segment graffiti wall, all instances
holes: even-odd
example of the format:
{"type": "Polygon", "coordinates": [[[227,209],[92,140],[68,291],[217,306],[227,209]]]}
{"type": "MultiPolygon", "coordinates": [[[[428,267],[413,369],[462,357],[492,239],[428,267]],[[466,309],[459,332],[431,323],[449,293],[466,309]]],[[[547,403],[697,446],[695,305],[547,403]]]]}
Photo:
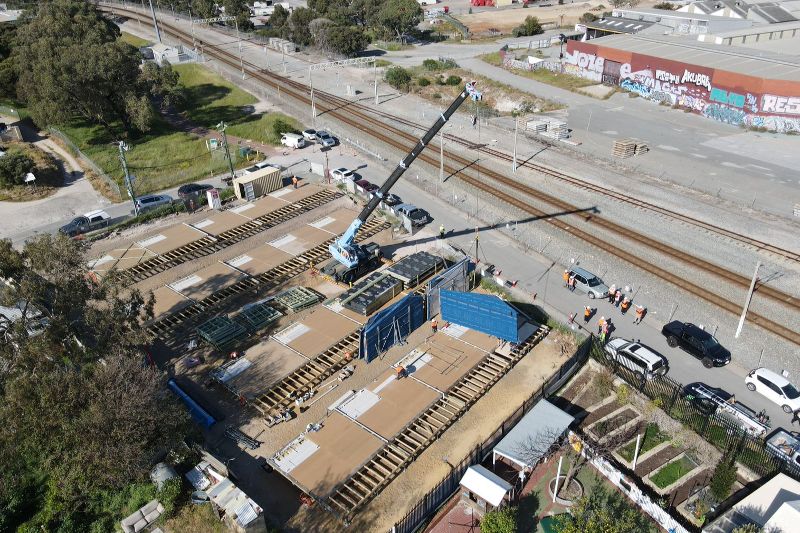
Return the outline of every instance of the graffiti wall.
{"type": "Polygon", "coordinates": [[[564,59],[564,71],[602,83],[619,85],[622,89],[654,102],[692,111],[705,117],[734,125],[766,129],[779,132],[800,132],[800,82],[765,79],[605,47],[582,41],[568,41],[564,59]]]}

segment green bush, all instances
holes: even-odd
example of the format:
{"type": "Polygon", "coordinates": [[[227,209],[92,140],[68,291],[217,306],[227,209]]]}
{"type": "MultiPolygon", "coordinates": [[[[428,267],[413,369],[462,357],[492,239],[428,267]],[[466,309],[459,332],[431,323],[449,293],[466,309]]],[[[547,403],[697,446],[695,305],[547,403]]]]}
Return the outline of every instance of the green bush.
{"type": "Polygon", "coordinates": [[[435,71],[440,69],[440,66],[438,61],[433,59],[425,59],[422,63],[423,68],[426,70],[431,71],[435,71]]]}
{"type": "Polygon", "coordinates": [[[537,35],[543,33],[544,31],[537,17],[531,16],[527,16],[522,24],[514,29],[512,33],[514,37],[529,36],[537,35]]]}
{"type": "Polygon", "coordinates": [[[418,86],[423,87],[429,86],[431,82],[430,81],[430,80],[424,77],[420,77],[417,81],[418,86]]]}
{"type": "Polygon", "coordinates": [[[491,511],[485,514],[480,523],[480,529],[481,533],[516,533],[517,529],[517,508],[513,507],[507,507],[500,509],[491,511]]]}
{"type": "Polygon", "coordinates": [[[274,134],[276,138],[280,139],[284,133],[300,133],[289,123],[281,119],[276,119],[273,123],[272,129],[274,134]]]}
{"type": "Polygon", "coordinates": [[[588,12],[586,12],[579,18],[580,22],[585,23],[589,23],[598,20],[598,17],[592,13],[588,12]]]}
{"type": "Polygon", "coordinates": [[[183,485],[181,477],[175,477],[166,481],[158,492],[156,497],[164,507],[164,513],[165,517],[173,516],[176,510],[179,499],[183,491],[183,485]]]}
{"type": "Polygon", "coordinates": [[[709,487],[712,494],[719,502],[724,501],[729,495],[736,478],[737,471],[735,461],[728,453],[721,458],[714,471],[710,480],[709,487]]]}
{"type": "Polygon", "coordinates": [[[447,85],[454,86],[459,86],[462,82],[462,78],[458,76],[454,75],[449,75],[445,81],[446,86],[447,85]]]}
{"type": "Polygon", "coordinates": [[[411,81],[411,74],[405,69],[397,65],[386,70],[385,77],[385,81],[391,86],[400,90],[407,90],[411,81]]]}
{"type": "Polygon", "coordinates": [[[32,158],[20,151],[15,149],[11,149],[2,157],[0,157],[0,187],[10,187],[16,185],[23,185],[26,174],[34,168],[35,164],[32,158]]]}

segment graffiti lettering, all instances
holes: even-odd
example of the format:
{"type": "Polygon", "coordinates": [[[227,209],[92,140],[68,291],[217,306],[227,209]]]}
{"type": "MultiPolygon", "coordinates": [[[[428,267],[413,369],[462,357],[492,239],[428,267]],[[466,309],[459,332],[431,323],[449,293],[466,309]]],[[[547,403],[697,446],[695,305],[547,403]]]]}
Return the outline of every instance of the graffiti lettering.
{"type": "Polygon", "coordinates": [[[667,92],[659,91],[653,91],[650,96],[651,100],[658,103],[665,103],[671,105],[675,103],[676,99],[675,95],[667,92]]]}
{"type": "Polygon", "coordinates": [[[650,97],[651,89],[646,84],[639,82],[626,78],[620,84],[621,88],[629,91],[634,92],[645,98],[650,97]]]}
{"type": "Polygon", "coordinates": [[[565,57],[566,61],[571,64],[576,65],[580,68],[599,73],[602,73],[604,64],[604,58],[582,52],[576,51],[571,54],[567,54],[565,57]]]}
{"type": "Polygon", "coordinates": [[[762,111],[783,114],[795,114],[800,115],[800,97],[787,97],[764,94],[762,98],[762,111]]]}
{"type": "Polygon", "coordinates": [[[773,131],[784,133],[800,133],[800,119],[787,118],[774,116],[747,115],[744,122],[745,126],[763,128],[773,131]]]}
{"type": "Polygon", "coordinates": [[[726,123],[734,125],[738,125],[742,124],[745,118],[745,114],[743,111],[726,106],[717,104],[707,104],[703,111],[703,116],[717,120],[726,123]]]}
{"type": "Polygon", "coordinates": [[[728,92],[718,88],[712,88],[710,96],[710,101],[717,102],[724,104],[728,104],[740,108],[744,107],[745,101],[745,96],[732,92],[728,92]]]}
{"type": "Polygon", "coordinates": [[[660,70],[656,70],[655,78],[660,81],[664,82],[668,82],[672,84],[677,84],[681,82],[679,75],[673,74],[669,72],[660,70]]]}
{"type": "Polygon", "coordinates": [[[691,72],[687,69],[686,69],[681,79],[681,83],[685,83],[687,82],[692,83],[696,85],[704,87],[710,91],[711,87],[710,79],[708,75],[699,73],[691,72]]]}
{"type": "Polygon", "coordinates": [[[751,93],[747,93],[746,98],[746,103],[747,109],[755,113],[758,112],[757,101],[757,97],[751,93]]]}

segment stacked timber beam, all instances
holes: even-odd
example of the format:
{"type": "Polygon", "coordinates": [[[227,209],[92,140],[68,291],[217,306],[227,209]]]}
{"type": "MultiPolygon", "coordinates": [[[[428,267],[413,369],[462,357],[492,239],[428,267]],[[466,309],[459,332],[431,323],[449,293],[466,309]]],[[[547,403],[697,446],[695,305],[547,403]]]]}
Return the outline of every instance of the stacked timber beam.
{"type": "Polygon", "coordinates": [[[506,355],[492,353],[483,358],[468,374],[455,384],[436,402],[401,431],[348,479],[336,487],[324,503],[347,520],[382,490],[414,460],[440,435],[458,419],[543,338],[550,332],[548,326],[540,326],[536,332],[506,355]]]}
{"type": "Polygon", "coordinates": [[[621,158],[629,158],[649,151],[649,146],[646,144],[633,139],[622,139],[620,140],[615,140],[613,145],[612,154],[614,157],[621,158]]]}

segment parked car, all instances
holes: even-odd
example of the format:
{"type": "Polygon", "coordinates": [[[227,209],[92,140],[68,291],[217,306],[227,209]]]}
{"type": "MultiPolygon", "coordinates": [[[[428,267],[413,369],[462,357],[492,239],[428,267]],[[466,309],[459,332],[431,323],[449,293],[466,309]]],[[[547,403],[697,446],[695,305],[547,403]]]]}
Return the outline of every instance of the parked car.
{"type": "Polygon", "coordinates": [[[700,382],[696,382],[685,386],[683,390],[684,396],[686,400],[693,404],[700,412],[706,415],[711,415],[722,405],[732,400],[733,396],[722,389],[710,386],[700,382]]]}
{"type": "Polygon", "coordinates": [[[663,326],[662,333],[666,338],[669,346],[673,348],[679,347],[702,361],[703,365],[708,368],[716,366],[725,366],[731,362],[731,353],[723,347],[714,336],[694,324],[677,321],[673,321],[663,326]]]}
{"type": "Polygon", "coordinates": [[[257,169],[262,169],[268,166],[271,166],[271,164],[268,160],[264,160],[259,162],[254,165],[257,169]]]}
{"type": "Polygon", "coordinates": [[[310,142],[315,142],[317,139],[317,133],[315,129],[307,129],[302,131],[302,135],[304,139],[310,142]]]}
{"type": "Polygon", "coordinates": [[[608,296],[609,287],[596,275],[582,268],[576,267],[570,270],[570,275],[575,277],[575,288],[586,293],[590,299],[601,298],[608,296]]]}
{"type": "Polygon", "coordinates": [[[362,192],[369,193],[378,190],[379,188],[378,186],[373,184],[366,179],[362,179],[355,182],[356,185],[361,188],[362,192]]]}
{"type": "Polygon", "coordinates": [[[700,382],[696,382],[684,387],[685,399],[690,403],[701,413],[706,416],[716,415],[730,424],[738,427],[756,437],[762,437],[766,435],[771,425],[769,417],[764,409],[758,413],[737,400],[734,396],[719,388],[710,386],[700,382]]]}
{"type": "Polygon", "coordinates": [[[174,199],[168,195],[153,194],[155,195],[148,195],[142,196],[136,199],[136,203],[140,213],[143,213],[154,209],[160,207],[171,204],[174,199]]]}
{"type": "Polygon", "coordinates": [[[612,360],[634,372],[639,381],[651,380],[664,375],[668,369],[668,365],[665,358],[650,348],[639,342],[631,341],[621,338],[612,338],[604,347],[605,351],[609,354],[612,360]]]}
{"type": "Polygon", "coordinates": [[[199,195],[208,190],[214,188],[211,184],[205,184],[189,183],[181,186],[178,190],[178,194],[179,198],[183,199],[191,196],[195,196],[199,195]]]}
{"type": "Polygon", "coordinates": [[[69,237],[73,237],[90,232],[109,225],[111,218],[104,210],[96,210],[75,218],[67,224],[59,228],[59,232],[69,237]]]}
{"type": "Polygon", "coordinates": [[[303,136],[301,135],[290,133],[283,133],[281,140],[281,144],[287,147],[292,148],[302,148],[305,146],[306,142],[303,136]]]}
{"type": "Polygon", "coordinates": [[[402,202],[401,198],[395,194],[390,193],[385,195],[382,199],[383,203],[388,206],[395,206],[401,204],[402,202]]]}
{"type": "Polygon", "coordinates": [[[752,370],[744,380],[748,390],[758,392],[773,402],[781,406],[784,412],[791,413],[800,409],[800,392],[797,387],[782,376],[768,369],[762,367],[752,370]]]}
{"type": "Polygon", "coordinates": [[[340,167],[330,171],[331,177],[334,181],[342,181],[353,180],[354,176],[354,172],[344,167],[340,167]]]}
{"type": "Polygon", "coordinates": [[[415,227],[421,227],[428,223],[431,219],[430,215],[424,210],[417,207],[412,204],[401,204],[395,207],[395,211],[409,218],[415,227]]]}
{"type": "Polygon", "coordinates": [[[782,429],[778,429],[766,439],[766,449],[780,460],[790,464],[796,468],[800,467],[800,433],[793,431],[787,431],[782,429]]]}
{"type": "Polygon", "coordinates": [[[331,147],[335,146],[336,142],[334,138],[324,130],[316,131],[317,142],[324,147],[331,147]]]}

